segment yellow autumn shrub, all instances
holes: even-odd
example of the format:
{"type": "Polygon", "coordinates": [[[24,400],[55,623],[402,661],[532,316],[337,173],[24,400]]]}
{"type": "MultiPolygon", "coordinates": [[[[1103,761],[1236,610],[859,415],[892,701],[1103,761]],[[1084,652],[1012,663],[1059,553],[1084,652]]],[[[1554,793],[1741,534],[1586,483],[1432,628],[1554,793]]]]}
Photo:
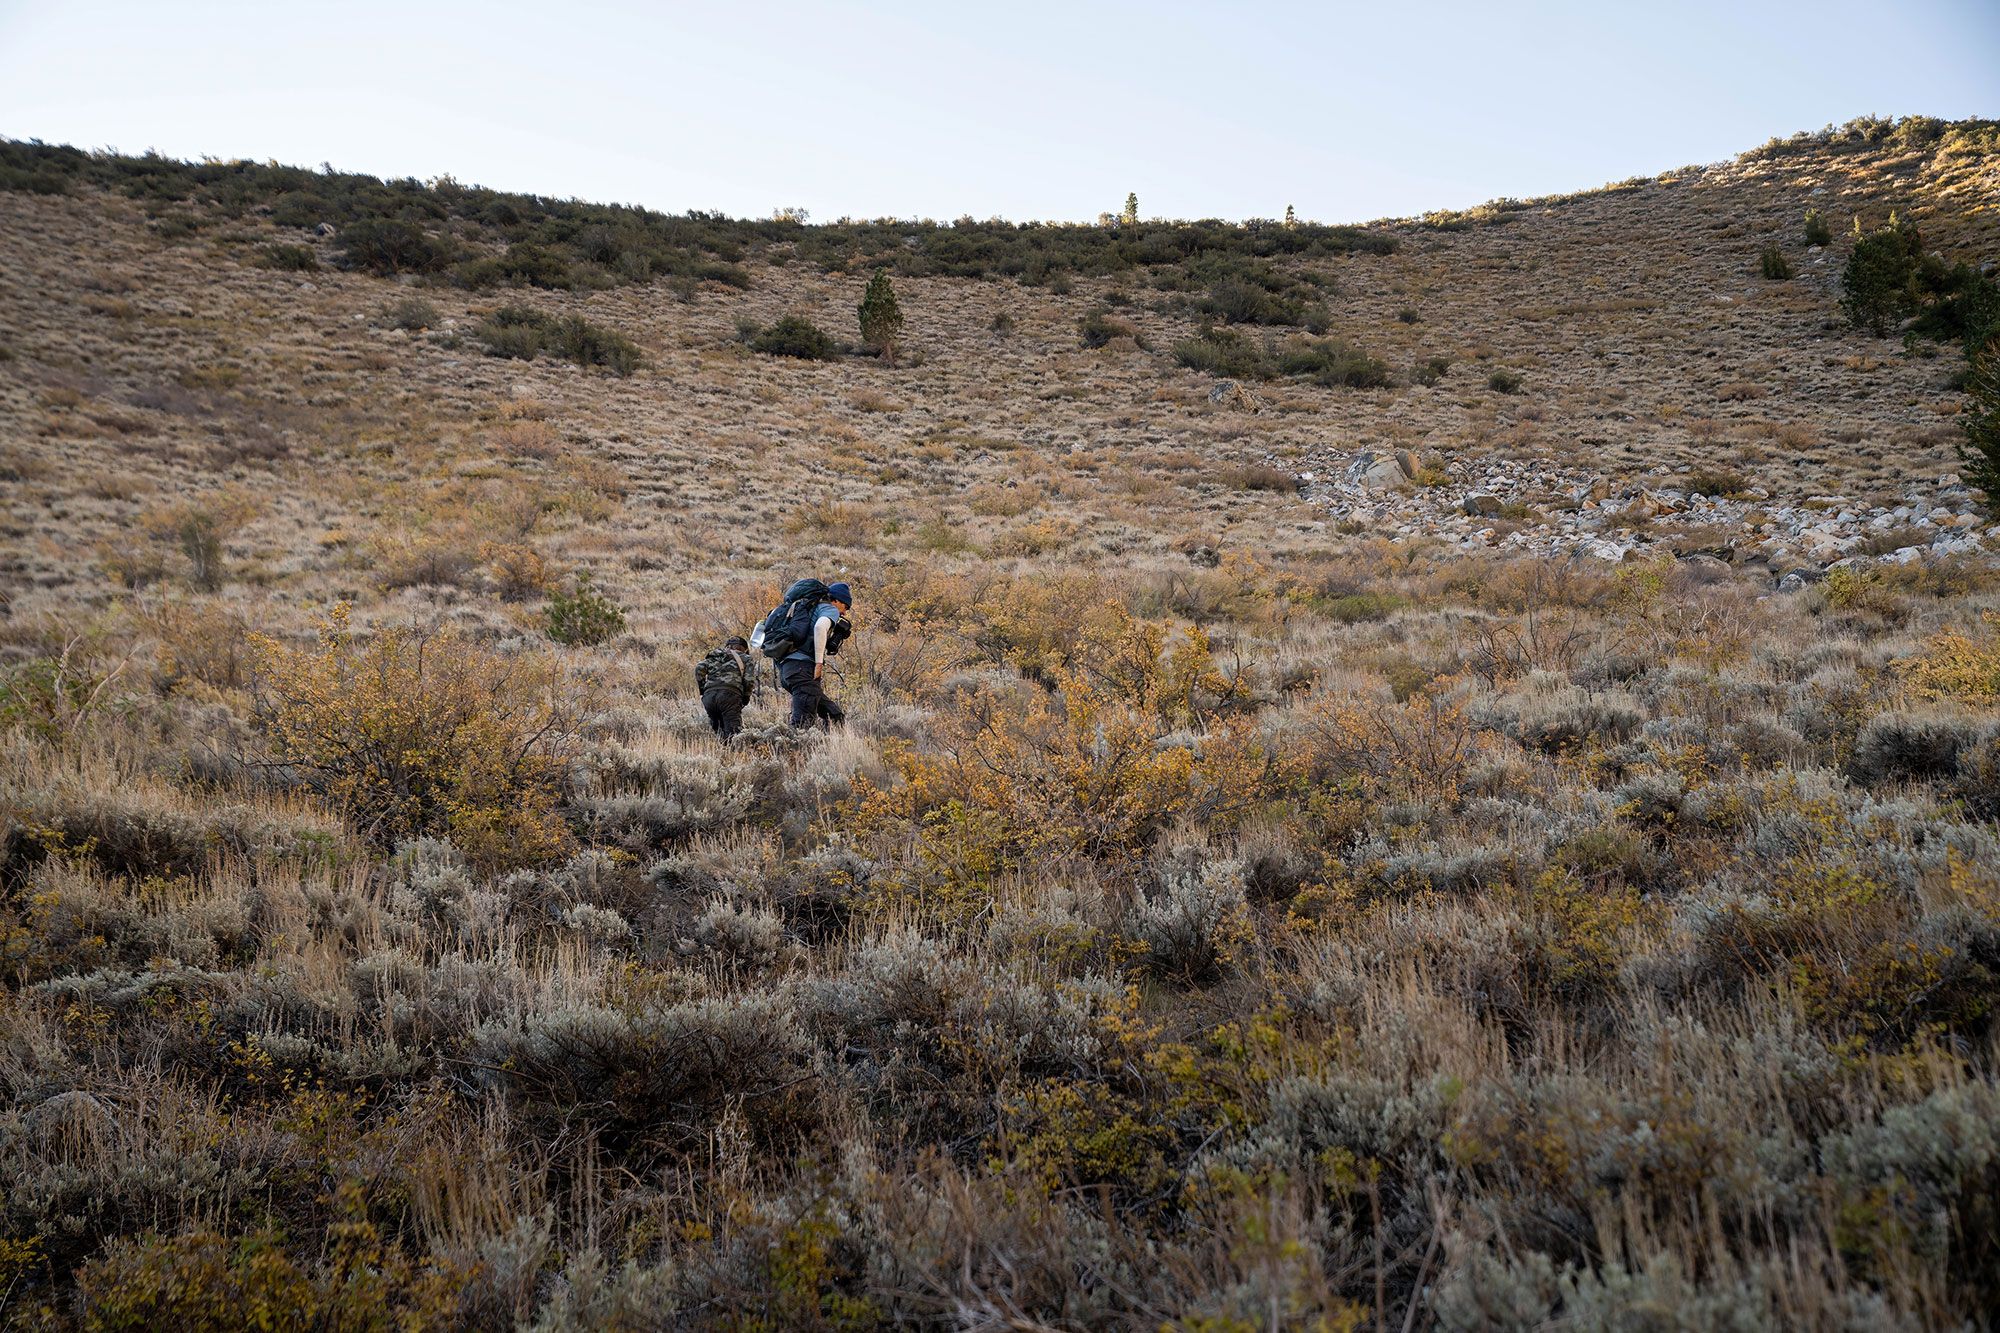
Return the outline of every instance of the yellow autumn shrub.
{"type": "Polygon", "coordinates": [[[543,657],[503,655],[450,632],[410,627],[386,627],[365,640],[351,633],[344,604],[327,619],[311,647],[293,648],[261,635],[252,637],[258,660],[257,717],[272,760],[338,808],[370,838],[386,846],[417,835],[448,836],[476,865],[494,867],[542,862],[567,853],[573,840],[557,809],[581,706],[556,667],[543,657]]]}
{"type": "Polygon", "coordinates": [[[1983,633],[1973,634],[1955,626],[1945,628],[1928,638],[1923,651],[1896,663],[1908,689],[1919,697],[1931,701],[1988,704],[2000,699],[2000,617],[1989,612],[1983,619],[1983,633]]]}
{"type": "Polygon", "coordinates": [[[865,834],[915,839],[915,861],[927,886],[954,895],[984,887],[1005,870],[1067,857],[1118,860],[1136,857],[1168,824],[1187,818],[1227,827],[1255,804],[1267,787],[1269,765],[1248,724],[1218,716],[1233,686],[1215,669],[1205,635],[1191,630],[1170,644],[1167,630],[1114,607],[1095,618],[1065,651],[1068,663],[1039,662],[1042,687],[987,682],[964,694],[939,721],[934,745],[887,745],[884,756],[897,781],[859,787],[849,826],[865,834]]]}

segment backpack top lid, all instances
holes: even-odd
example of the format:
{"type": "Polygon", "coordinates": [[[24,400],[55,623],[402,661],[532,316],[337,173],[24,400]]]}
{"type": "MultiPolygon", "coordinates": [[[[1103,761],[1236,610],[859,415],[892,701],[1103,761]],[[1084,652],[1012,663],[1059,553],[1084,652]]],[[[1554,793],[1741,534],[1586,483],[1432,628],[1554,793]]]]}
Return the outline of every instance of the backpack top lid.
{"type": "Polygon", "coordinates": [[[787,605],[801,600],[810,599],[815,606],[830,599],[827,585],[817,578],[802,578],[791,584],[783,595],[782,602],[787,605]]]}

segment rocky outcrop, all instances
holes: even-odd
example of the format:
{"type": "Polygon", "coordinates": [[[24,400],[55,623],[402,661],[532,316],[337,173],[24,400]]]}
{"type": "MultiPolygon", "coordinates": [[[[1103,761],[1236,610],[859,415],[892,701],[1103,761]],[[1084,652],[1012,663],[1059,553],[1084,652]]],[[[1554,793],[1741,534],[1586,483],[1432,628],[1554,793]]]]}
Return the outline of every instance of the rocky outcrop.
{"type": "Polygon", "coordinates": [[[1314,454],[1297,474],[1307,497],[1337,521],[1360,522],[1389,539],[1431,538],[1469,549],[1489,548],[1617,561],[1679,555],[1710,576],[1725,568],[1766,568],[1782,587],[1799,588],[1839,561],[1909,561],[2000,548],[2000,526],[1990,526],[1973,496],[1954,473],[1911,481],[1897,504],[1873,506],[1850,496],[1821,494],[1780,501],[1763,485],[1732,487],[1727,495],[1709,495],[1670,473],[1656,474],[1639,485],[1550,462],[1448,460],[1431,471],[1409,450],[1314,454]],[[1882,539],[1891,533],[1906,539],[1891,548],[1882,539]]]}

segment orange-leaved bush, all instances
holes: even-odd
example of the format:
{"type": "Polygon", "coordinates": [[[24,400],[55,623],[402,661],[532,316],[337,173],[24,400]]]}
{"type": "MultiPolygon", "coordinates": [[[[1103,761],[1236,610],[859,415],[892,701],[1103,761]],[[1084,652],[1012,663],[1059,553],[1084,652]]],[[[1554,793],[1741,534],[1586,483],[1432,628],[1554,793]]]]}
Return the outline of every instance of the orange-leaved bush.
{"type": "Polygon", "coordinates": [[[340,808],[368,837],[387,846],[419,834],[448,837],[476,864],[491,868],[548,861],[569,851],[573,840],[557,809],[581,709],[556,667],[540,656],[505,656],[454,633],[419,627],[386,627],[364,640],[351,633],[345,604],[333,610],[312,647],[294,648],[258,635],[257,716],[271,762],[340,808]]]}
{"type": "Polygon", "coordinates": [[[1246,721],[1216,717],[1235,687],[1214,668],[1206,637],[1196,629],[1171,646],[1164,629],[1138,622],[1121,608],[1110,608],[1104,618],[1087,620],[1064,665],[1041,664],[1040,683],[982,684],[955,698],[933,746],[892,745],[885,756],[900,781],[886,788],[864,784],[856,793],[855,831],[891,838],[915,836],[923,880],[950,895],[989,886],[1000,872],[1077,857],[1130,863],[1164,829],[1180,818],[1230,825],[1261,797],[1269,764],[1246,721]]]}

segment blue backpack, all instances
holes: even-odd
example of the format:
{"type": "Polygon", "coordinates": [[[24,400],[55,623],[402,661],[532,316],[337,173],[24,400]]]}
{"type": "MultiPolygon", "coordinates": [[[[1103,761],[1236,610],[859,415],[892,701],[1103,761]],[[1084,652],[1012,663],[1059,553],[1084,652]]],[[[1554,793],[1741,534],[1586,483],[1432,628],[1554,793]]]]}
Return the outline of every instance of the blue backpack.
{"type": "MultiPolygon", "coordinates": [[[[752,636],[752,643],[772,660],[781,660],[794,652],[810,650],[813,638],[813,616],[818,607],[830,599],[827,585],[817,579],[808,578],[795,581],[785,592],[783,601],[766,616],[752,636]]],[[[828,653],[836,651],[836,639],[844,639],[845,635],[829,633],[828,653]]]]}

